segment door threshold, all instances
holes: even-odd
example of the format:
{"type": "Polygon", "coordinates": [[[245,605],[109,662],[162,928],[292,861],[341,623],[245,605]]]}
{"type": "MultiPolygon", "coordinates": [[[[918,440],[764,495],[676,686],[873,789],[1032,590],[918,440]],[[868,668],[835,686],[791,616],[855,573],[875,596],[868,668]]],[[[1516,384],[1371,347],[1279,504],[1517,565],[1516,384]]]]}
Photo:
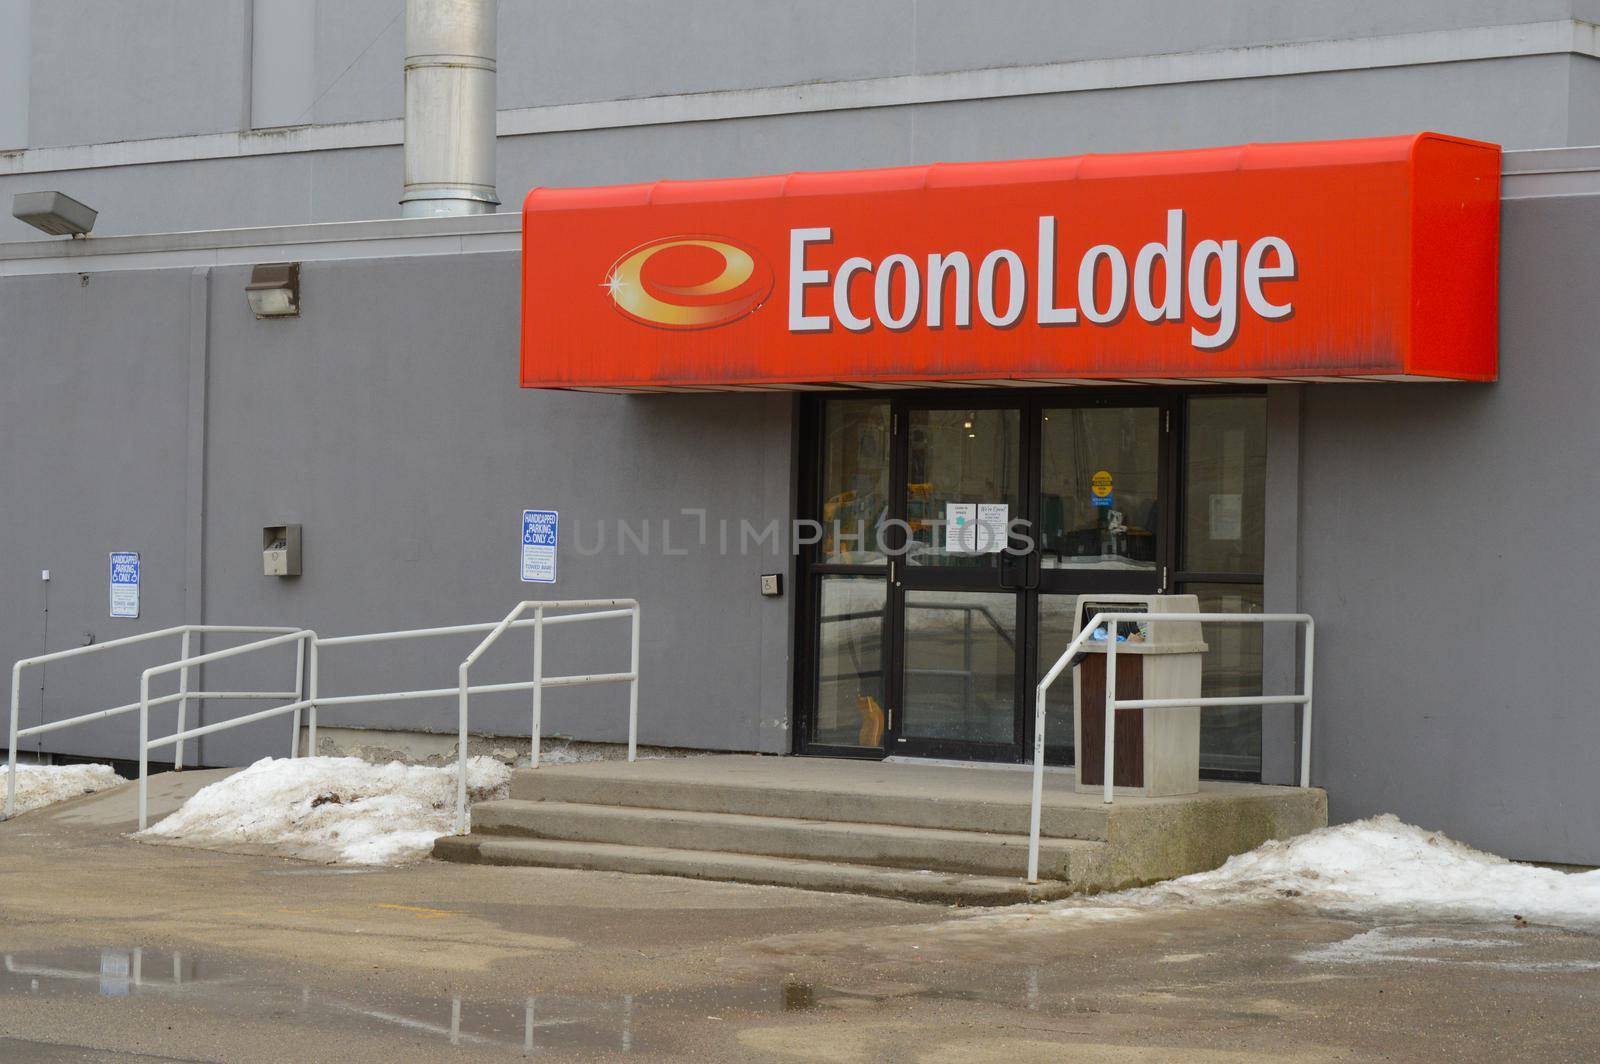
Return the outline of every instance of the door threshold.
{"type": "MultiPolygon", "coordinates": [[[[1030,763],[1016,763],[977,761],[901,756],[896,755],[883,758],[882,763],[974,769],[1031,772],[1034,766],[1030,763]]],[[[1046,773],[1075,773],[1075,766],[1045,765],[1046,773]]]]}

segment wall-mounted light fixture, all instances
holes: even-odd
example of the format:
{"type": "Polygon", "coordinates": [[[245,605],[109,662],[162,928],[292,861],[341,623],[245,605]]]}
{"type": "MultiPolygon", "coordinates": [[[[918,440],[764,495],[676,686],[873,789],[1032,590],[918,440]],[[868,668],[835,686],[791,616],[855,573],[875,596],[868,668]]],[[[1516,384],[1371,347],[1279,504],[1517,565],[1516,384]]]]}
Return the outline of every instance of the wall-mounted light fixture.
{"type": "Polygon", "coordinates": [[[76,238],[85,236],[92,230],[98,211],[59,191],[17,193],[13,198],[12,214],[16,218],[50,235],[69,235],[76,238]]]}
{"type": "Polygon", "coordinates": [[[261,264],[254,266],[245,291],[250,308],[258,319],[298,316],[300,304],[299,262],[261,264]]]}

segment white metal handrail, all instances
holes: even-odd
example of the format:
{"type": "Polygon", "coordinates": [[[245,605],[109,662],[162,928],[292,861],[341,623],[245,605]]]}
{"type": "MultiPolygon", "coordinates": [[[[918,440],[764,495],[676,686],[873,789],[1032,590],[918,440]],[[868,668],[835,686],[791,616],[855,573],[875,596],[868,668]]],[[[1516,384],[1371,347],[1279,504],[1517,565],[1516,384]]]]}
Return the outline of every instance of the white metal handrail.
{"type": "MultiPolygon", "coordinates": [[[[320,692],[320,654],[323,647],[367,644],[496,631],[503,622],[480,623],[319,638],[312,644],[310,657],[306,747],[314,755],[317,747],[318,708],[324,706],[453,697],[460,693],[457,686],[324,697],[320,692]]],[[[614,609],[602,612],[545,617],[545,626],[579,621],[626,617],[631,615],[631,609],[614,609]]],[[[471,693],[498,693],[532,689],[531,682],[485,685],[471,688],[471,693]]],[[[513,621],[509,629],[535,628],[535,620],[513,621]]],[[[545,602],[546,607],[564,607],[564,601],[545,602]]],[[[620,602],[632,600],[598,600],[606,602],[620,602]]]]}
{"type": "Polygon", "coordinates": [[[6,817],[14,815],[18,739],[135,711],[140,712],[138,802],[140,830],[148,825],[148,771],[150,750],[169,745],[177,747],[175,767],[181,768],[184,741],[289,713],[293,715],[290,758],[299,757],[302,711],[307,715],[307,747],[315,752],[319,706],[433,698],[456,697],[460,708],[459,731],[457,834],[466,831],[466,775],[469,695],[532,691],[532,763],[536,768],[540,760],[543,687],[629,682],[629,760],[636,758],[639,657],[639,605],[631,599],[523,601],[502,621],[321,638],[313,630],[276,626],[180,625],[98,644],[21,659],[13,665],[6,817]],[[143,670],[138,701],[24,729],[19,726],[21,674],[28,667],[176,635],[181,637],[180,658],[143,670]],[[476,633],[488,633],[459,668],[457,686],[322,697],[319,691],[320,648],[476,633]],[[626,617],[631,619],[631,648],[629,672],[547,677],[543,675],[543,630],[546,626],[626,617]],[[191,668],[290,643],[297,645],[293,691],[195,691],[188,689],[191,668]],[[469,668],[506,630],[535,629],[533,680],[472,686],[466,681],[469,668]],[[292,699],[255,713],[194,728],[186,728],[186,706],[191,699],[292,699]],[[208,633],[266,633],[271,637],[201,655],[190,655],[191,635],[208,633]],[[180,705],[176,732],[152,739],[149,734],[149,710],[175,701],[180,705]],[[179,691],[151,698],[150,680],[174,672],[179,673],[179,691]],[[589,610],[546,616],[546,610],[589,610]],[[536,613],[532,619],[519,619],[530,607],[536,613]]]}
{"type": "Polygon", "coordinates": [[[299,757],[302,711],[308,716],[307,746],[316,751],[318,706],[456,696],[459,704],[458,801],[455,830],[459,834],[467,830],[466,776],[469,699],[471,694],[532,691],[532,764],[537,767],[540,761],[543,688],[618,682],[630,683],[628,760],[636,758],[639,645],[639,606],[633,599],[522,601],[503,621],[321,638],[312,630],[272,626],[180,625],[97,644],[21,659],[13,665],[6,817],[14,816],[19,739],[138,710],[140,716],[138,802],[140,830],[148,825],[148,752],[168,744],[176,747],[175,767],[181,769],[184,741],[285,714],[293,714],[290,758],[299,757]],[[181,636],[180,658],[143,670],[138,701],[24,729],[19,726],[21,674],[29,667],[172,636],[181,636]],[[321,697],[319,687],[320,647],[376,643],[481,632],[489,633],[458,668],[458,685],[449,687],[321,697]],[[543,630],[546,626],[627,617],[631,619],[631,647],[629,672],[548,677],[543,675],[543,630]],[[191,668],[293,642],[297,648],[293,691],[193,691],[188,688],[191,668]],[[466,679],[471,666],[505,631],[532,627],[535,632],[533,680],[471,686],[466,679]],[[292,699],[265,710],[195,728],[186,728],[186,708],[191,699],[292,699]],[[270,638],[200,655],[190,655],[191,635],[208,633],[268,634],[270,638]],[[174,702],[179,704],[176,732],[153,739],[149,736],[149,709],[174,702]],[[172,672],[179,673],[179,691],[151,698],[150,680],[172,672]],[[546,616],[546,610],[590,610],[546,616]],[[536,615],[531,619],[519,619],[531,607],[536,615]]]}
{"type": "Polygon", "coordinates": [[[1251,705],[1298,705],[1303,706],[1299,785],[1309,788],[1314,650],[1314,620],[1308,613],[1265,614],[1104,612],[1095,614],[1077,634],[1037,686],[1027,882],[1037,884],[1042,812],[1047,691],[1095,631],[1107,624],[1103,777],[1103,803],[1113,803],[1113,775],[1116,708],[1156,710],[1251,705]],[[1302,694],[1122,700],[1116,699],[1116,625],[1122,622],[1154,623],[1159,622],[1242,623],[1248,624],[1291,623],[1305,626],[1303,680],[1304,690],[1302,694]]]}
{"type": "MultiPolygon", "coordinates": [[[[180,657],[188,658],[193,634],[270,634],[293,632],[294,628],[278,626],[245,626],[188,624],[165,628],[113,640],[25,658],[14,663],[12,673],[8,754],[9,771],[6,790],[5,819],[15,816],[18,746],[20,739],[139,710],[142,704],[137,701],[60,720],[46,722],[27,728],[19,728],[21,675],[26,668],[175,636],[181,636],[180,657]]],[[[189,701],[265,699],[299,696],[299,692],[237,691],[189,691],[189,668],[181,669],[178,692],[150,701],[153,706],[178,702],[178,729],[183,731],[189,701]]],[[[183,745],[178,743],[173,767],[180,771],[183,766],[183,745]]]]}
{"type": "Polygon", "coordinates": [[[636,760],[640,622],[639,604],[634,599],[595,599],[587,600],[524,600],[509,612],[462,662],[458,669],[458,795],[455,834],[467,833],[467,739],[470,694],[475,690],[532,690],[530,766],[539,767],[542,735],[542,692],[547,687],[629,682],[628,761],[636,760]],[[631,649],[629,672],[545,677],[543,671],[543,629],[547,624],[600,619],[622,615],[631,616],[631,649]],[[470,667],[509,629],[530,623],[518,620],[530,607],[535,611],[531,624],[535,631],[533,666],[534,677],[531,684],[504,684],[473,688],[469,684],[470,667]],[[544,613],[550,609],[596,609],[604,612],[560,615],[548,619],[544,613]]]}
{"type": "Polygon", "coordinates": [[[317,633],[308,629],[298,629],[247,644],[190,657],[145,669],[141,674],[140,687],[138,810],[139,827],[142,832],[147,826],[148,758],[150,749],[169,744],[181,745],[184,739],[193,738],[292,712],[296,717],[291,744],[291,757],[295,756],[295,747],[298,741],[298,714],[310,702],[300,697],[304,687],[304,673],[307,645],[314,646],[317,633]],[[235,718],[195,728],[180,731],[151,741],[149,737],[150,682],[153,677],[187,669],[285,644],[296,643],[295,686],[290,696],[295,701],[235,718]]]}

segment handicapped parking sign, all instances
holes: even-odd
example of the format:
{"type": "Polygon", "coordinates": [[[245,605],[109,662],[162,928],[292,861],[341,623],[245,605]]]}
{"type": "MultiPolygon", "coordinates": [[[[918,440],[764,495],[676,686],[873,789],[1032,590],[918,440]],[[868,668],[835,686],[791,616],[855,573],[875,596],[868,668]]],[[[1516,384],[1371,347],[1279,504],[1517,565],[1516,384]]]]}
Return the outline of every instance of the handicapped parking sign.
{"type": "Polygon", "coordinates": [[[138,619],[140,611],[140,561],[138,552],[111,552],[110,557],[109,584],[110,614],[112,618],[138,619]]]}
{"type": "Polygon", "coordinates": [[[556,561],[558,538],[558,515],[557,511],[525,510],[522,515],[521,580],[527,582],[556,583],[556,561]]]}

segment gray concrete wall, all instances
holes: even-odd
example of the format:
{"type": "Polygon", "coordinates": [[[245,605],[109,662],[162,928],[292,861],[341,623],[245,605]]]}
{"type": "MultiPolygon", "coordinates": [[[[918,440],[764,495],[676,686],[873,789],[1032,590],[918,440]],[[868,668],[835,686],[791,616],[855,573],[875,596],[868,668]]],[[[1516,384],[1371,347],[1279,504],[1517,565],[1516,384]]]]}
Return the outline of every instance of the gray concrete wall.
{"type": "MultiPolygon", "coordinates": [[[[1069,5],[1043,0],[878,0],[811,0],[752,5],[744,0],[698,0],[689,4],[639,3],[628,0],[508,0],[500,5],[500,106],[510,108],[1045,63],[1380,36],[1596,17],[1593,0],[1433,0],[1401,4],[1356,0],[1199,0],[1175,6],[1167,0],[1097,0],[1069,5]]],[[[266,1],[236,0],[33,0],[33,83],[37,97],[32,146],[85,143],[248,128],[252,29],[266,1]]],[[[328,124],[398,117],[402,108],[403,0],[292,0],[295,8],[314,3],[315,35],[307,44],[312,53],[315,108],[305,120],[328,124]]]]}
{"type": "Polygon", "coordinates": [[[316,11],[314,51],[315,82],[312,120],[319,123],[351,122],[400,117],[403,112],[404,0],[314,0],[316,11]]]}
{"type": "Polygon", "coordinates": [[[240,129],[248,120],[249,4],[243,0],[143,0],[135,4],[93,0],[36,0],[33,6],[29,146],[72,145],[240,129]]]}
{"type": "MultiPolygon", "coordinates": [[[[1568,144],[1573,129],[1583,142],[1600,137],[1587,108],[1569,115],[1565,101],[1585,95],[1573,85],[1574,70],[1600,69],[1594,60],[1547,56],[1353,73],[1312,74],[1278,79],[1270,92],[1253,79],[665,124],[632,125],[500,138],[496,181],[506,210],[516,209],[532,185],[580,185],[782,172],[1098,152],[1172,149],[1241,142],[1383,135],[1437,129],[1520,147],[1568,144]]],[[[381,146],[0,176],[0,199],[28,189],[58,188],[100,209],[96,232],[105,235],[395,217],[401,188],[400,148],[381,146]]],[[[0,241],[41,238],[42,234],[9,217],[0,218],[0,241]]]]}
{"type": "MultiPolygon", "coordinates": [[[[788,600],[759,597],[758,573],[788,569],[787,552],[720,553],[716,521],[784,522],[789,514],[791,401],[787,396],[617,397],[525,391],[517,387],[518,256],[492,255],[313,264],[303,268],[304,314],[295,321],[255,321],[244,303],[247,267],[212,271],[204,317],[204,485],[188,493],[190,271],[97,274],[86,289],[75,275],[0,280],[8,387],[0,391],[0,582],[0,660],[38,652],[45,638],[38,570],[52,568],[49,650],[179,623],[184,613],[186,562],[203,550],[202,618],[211,623],[307,624],[328,635],[499,619],[519,598],[630,596],[644,602],[640,740],[663,745],[775,751],[788,750],[788,600]],[[563,520],[559,583],[553,589],[519,582],[519,514],[524,507],[558,508],[563,520]],[[117,548],[143,552],[145,612],[139,622],[107,619],[106,553],[117,548]],[[304,576],[288,582],[261,575],[261,527],[287,521],[304,525],[304,576]],[[616,518],[651,522],[651,554],[617,546],[616,518]],[[705,548],[686,509],[706,509],[714,532],[705,548]],[[186,521],[203,507],[203,542],[186,547],[186,521]],[[671,519],[677,556],[662,555],[661,522],[671,519]]],[[[329,652],[323,664],[324,693],[449,686],[473,638],[329,652]]],[[[139,664],[171,658],[120,652],[106,668],[59,666],[46,673],[44,701],[50,720],[135,699],[139,664]]],[[[545,706],[548,731],[604,741],[625,737],[626,689],[552,691],[545,706]]],[[[613,621],[603,628],[552,630],[546,657],[549,674],[626,670],[627,628],[613,621]]],[[[288,751],[288,719],[254,725],[205,739],[204,761],[233,764],[288,751]]],[[[453,731],[454,703],[439,700],[330,711],[324,720],[453,731]]],[[[116,724],[53,733],[46,750],[133,757],[132,716],[116,724]]],[[[267,660],[209,667],[208,688],[288,687],[293,655],[283,650],[267,660]]],[[[526,732],[528,696],[483,697],[474,705],[473,730],[526,732]]],[[[528,678],[532,640],[512,637],[482,664],[484,681],[528,678]]],[[[38,673],[29,673],[24,721],[38,719],[38,673]]],[[[245,712],[246,706],[207,707],[206,721],[245,712]]]]}
{"type": "MultiPolygon", "coordinates": [[[[186,416],[190,279],[187,270],[87,278],[70,275],[0,281],[0,362],[5,370],[0,395],[0,604],[0,655],[7,667],[21,657],[72,647],[182,623],[185,601],[186,416]],[[144,584],[139,621],[108,618],[108,553],[123,550],[140,551],[144,584]],[[43,569],[52,571],[48,586],[39,579],[43,569]]],[[[151,662],[136,652],[113,650],[97,656],[107,659],[108,670],[57,668],[37,671],[23,677],[22,726],[40,723],[41,696],[48,720],[137,700],[139,669],[151,662]],[[104,679],[112,672],[121,672],[116,684],[104,679]]],[[[104,723],[91,739],[85,731],[46,737],[45,750],[99,749],[134,756],[133,718],[104,723]]]]}
{"type": "Polygon", "coordinates": [[[318,5],[314,0],[277,0],[269,5],[251,5],[249,61],[249,124],[253,129],[312,122],[318,93],[315,67],[318,5]]]}
{"type": "Polygon", "coordinates": [[[1593,329],[1600,251],[1586,236],[1600,224],[1600,200],[1588,198],[1507,201],[1503,214],[1500,381],[1486,385],[1309,386],[1304,391],[1301,484],[1301,605],[1318,618],[1317,719],[1314,731],[1314,782],[1328,788],[1332,821],[1389,811],[1496,852],[1520,858],[1600,865],[1594,754],[1600,747],[1600,666],[1590,613],[1598,590],[1586,549],[1600,516],[1593,465],[1600,441],[1593,405],[1600,388],[1593,329]]]}
{"type": "Polygon", "coordinates": [[[28,128],[29,97],[31,81],[30,44],[31,0],[0,0],[0,150],[24,148],[29,145],[28,128]]]}
{"type": "MultiPolygon", "coordinates": [[[[499,190],[508,209],[534,184],[578,184],[1069,153],[1191,147],[1240,141],[1355,136],[1438,129],[1523,148],[1594,142],[1600,61],[1550,29],[1596,15],[1593,0],[1483,0],[1397,4],[1213,0],[1176,6],[1159,0],[1067,5],[1023,0],[977,5],[946,0],[761,4],[711,0],[685,5],[543,0],[501,4],[499,100],[510,123],[499,147],[499,190]],[[1028,84],[1028,64],[1058,64],[1050,86],[1028,84]],[[1138,56],[1200,55],[1188,65],[1154,67],[1138,56]],[[955,84],[938,79],[973,70],[985,76],[955,84]]],[[[74,0],[32,6],[26,153],[0,156],[0,199],[27,189],[60,188],[101,209],[98,232],[114,234],[394,217],[400,189],[402,0],[296,1],[303,18],[254,40],[251,4],[164,0],[138,5],[74,0]],[[249,130],[255,111],[265,123],[315,123],[310,129],[249,130]],[[282,84],[309,69],[311,86],[282,84]]],[[[0,242],[41,236],[8,217],[0,217],[0,242]]]]}

